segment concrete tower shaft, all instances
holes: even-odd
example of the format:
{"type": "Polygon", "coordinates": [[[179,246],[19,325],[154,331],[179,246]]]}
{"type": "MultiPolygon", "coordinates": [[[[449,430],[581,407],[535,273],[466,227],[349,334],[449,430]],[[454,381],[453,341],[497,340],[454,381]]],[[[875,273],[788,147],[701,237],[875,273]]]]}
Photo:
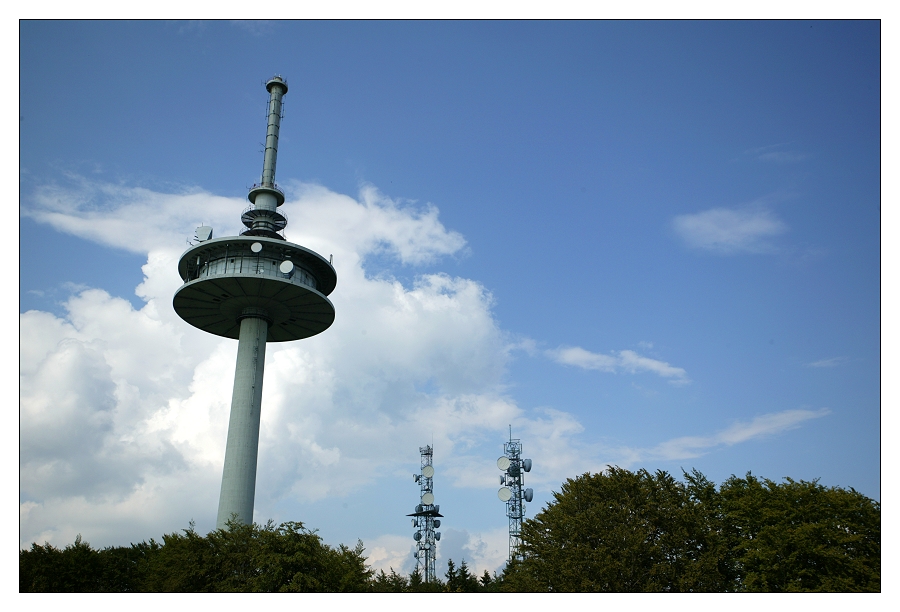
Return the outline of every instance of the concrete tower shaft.
{"type": "Polygon", "coordinates": [[[173,308],[186,322],[206,332],[238,340],[238,352],[216,528],[225,528],[230,518],[249,525],[253,518],[266,343],[291,341],[316,335],[330,327],[335,317],[334,307],[327,297],[335,288],[338,276],[330,262],[315,252],[287,241],[280,233],[288,223],[286,217],[276,209],[284,203],[284,195],[274,182],[282,103],[287,87],[287,82],[277,75],[268,81],[269,105],[266,145],[262,182],[251,187],[248,197],[252,205],[240,218],[247,229],[237,236],[212,239],[210,227],[197,234],[197,242],[182,255],[177,268],[184,283],[174,296],[173,308]]]}
{"type": "Polygon", "coordinates": [[[252,522],[255,494],[262,391],[268,322],[263,318],[248,316],[240,322],[240,333],[225,458],[218,510],[217,528],[224,528],[228,519],[234,516],[247,525],[252,522]]]}

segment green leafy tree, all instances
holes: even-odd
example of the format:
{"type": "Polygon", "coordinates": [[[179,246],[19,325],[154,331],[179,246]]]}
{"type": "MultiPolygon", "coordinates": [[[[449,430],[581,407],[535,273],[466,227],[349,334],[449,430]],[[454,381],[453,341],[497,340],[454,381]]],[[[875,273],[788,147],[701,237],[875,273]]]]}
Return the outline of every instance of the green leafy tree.
{"type": "Polygon", "coordinates": [[[613,467],[606,472],[567,480],[545,509],[522,526],[524,560],[511,560],[504,573],[502,589],[517,591],[880,591],[880,505],[852,489],[826,488],[815,482],[760,480],[749,474],[744,479],[732,477],[719,488],[695,470],[678,482],[665,472],[629,471],[613,467]]]}
{"type": "Polygon", "coordinates": [[[715,505],[702,500],[708,493],[706,482],[695,475],[696,482],[680,483],[663,470],[652,474],[644,470],[633,472],[615,467],[602,474],[587,474],[566,481],[551,503],[533,519],[524,521],[522,532],[524,560],[511,560],[503,575],[503,590],[518,591],[590,592],[683,591],[729,591],[729,577],[721,557],[724,549],[716,532],[708,528],[710,518],[716,515],[715,505]]]}
{"type": "Polygon", "coordinates": [[[360,541],[353,550],[343,545],[335,548],[325,545],[316,533],[305,528],[301,523],[289,522],[275,527],[271,521],[264,526],[230,523],[228,528],[202,536],[195,531],[193,523],[182,533],[164,535],[161,544],[153,540],[129,547],[118,547],[95,551],[78,536],[74,544],[60,550],[48,544],[41,546],[33,544],[31,550],[20,551],[20,592],[299,592],[364,592],[369,590],[372,572],[365,564],[364,549],[360,541]]]}
{"type": "Polygon", "coordinates": [[[144,586],[146,590],[166,592],[362,592],[368,590],[371,572],[365,564],[364,549],[361,542],[352,550],[342,544],[336,548],[323,544],[320,537],[297,522],[287,522],[275,527],[271,521],[264,526],[228,522],[228,528],[213,531],[205,537],[199,536],[192,527],[181,534],[166,535],[161,550],[151,559],[144,586]]]}
{"type": "Polygon", "coordinates": [[[738,574],[739,588],[744,591],[782,592],[787,591],[822,591],[833,592],[880,591],[880,504],[851,489],[827,488],[814,482],[795,481],[787,477],[782,484],[748,475],[744,478],[730,477],[719,490],[726,519],[726,531],[738,574]]]}
{"type": "Polygon", "coordinates": [[[73,543],[60,550],[47,543],[43,547],[34,543],[29,551],[20,551],[20,592],[97,592],[101,590],[101,562],[98,554],[87,542],[83,542],[80,533],[73,543]]]}

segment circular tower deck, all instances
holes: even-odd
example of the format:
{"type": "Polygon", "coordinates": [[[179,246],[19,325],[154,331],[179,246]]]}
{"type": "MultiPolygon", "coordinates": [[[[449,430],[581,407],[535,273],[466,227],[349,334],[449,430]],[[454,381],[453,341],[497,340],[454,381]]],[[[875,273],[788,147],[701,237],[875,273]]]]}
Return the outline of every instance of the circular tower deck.
{"type": "Polygon", "coordinates": [[[250,316],[264,319],[269,323],[268,342],[282,342],[296,340],[319,334],[331,326],[335,317],[335,309],[327,296],[334,290],[337,280],[335,270],[329,262],[315,252],[284,240],[257,236],[237,236],[207,240],[188,249],[180,258],[178,270],[185,284],[176,292],[173,302],[174,309],[186,322],[204,331],[228,338],[238,339],[242,319],[250,316]]]}

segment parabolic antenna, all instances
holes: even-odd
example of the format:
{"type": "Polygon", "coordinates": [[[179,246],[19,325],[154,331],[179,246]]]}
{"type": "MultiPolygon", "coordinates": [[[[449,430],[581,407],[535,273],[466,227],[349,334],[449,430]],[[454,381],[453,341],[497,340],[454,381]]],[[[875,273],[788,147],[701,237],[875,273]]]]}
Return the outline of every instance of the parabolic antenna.
{"type": "Polygon", "coordinates": [[[434,475],[435,471],[433,467],[434,466],[427,465],[423,467],[422,472],[423,476],[427,478],[432,478],[434,475]]]}
{"type": "Polygon", "coordinates": [[[532,460],[530,459],[524,459],[523,462],[523,468],[525,472],[530,472],[532,467],[532,460]]]}
{"type": "Polygon", "coordinates": [[[508,468],[510,464],[509,458],[505,456],[501,456],[497,461],[497,465],[499,469],[504,470],[508,468]]]}
{"type": "Polygon", "coordinates": [[[416,531],[418,532],[415,532],[413,537],[416,542],[420,541],[422,536],[421,533],[421,532],[416,531]]]}
{"type": "Polygon", "coordinates": [[[434,495],[429,492],[425,492],[427,493],[423,494],[421,499],[423,504],[425,505],[429,505],[433,504],[434,500],[434,495]]]}
{"type": "Polygon", "coordinates": [[[282,273],[290,275],[294,269],[294,264],[289,260],[285,260],[280,264],[279,268],[282,273]]]}
{"type": "Polygon", "coordinates": [[[509,488],[505,487],[501,487],[498,492],[498,496],[501,501],[506,502],[513,496],[509,488]]]}
{"type": "Polygon", "coordinates": [[[533,489],[529,488],[526,488],[524,492],[525,501],[527,502],[531,502],[533,498],[533,489]]]}
{"type": "Polygon", "coordinates": [[[253,242],[255,243],[251,244],[250,248],[253,253],[260,253],[262,249],[262,244],[258,242],[253,242]]]}
{"type": "Polygon", "coordinates": [[[441,522],[439,519],[435,519],[434,522],[434,526],[435,528],[439,528],[441,526],[441,522]]]}

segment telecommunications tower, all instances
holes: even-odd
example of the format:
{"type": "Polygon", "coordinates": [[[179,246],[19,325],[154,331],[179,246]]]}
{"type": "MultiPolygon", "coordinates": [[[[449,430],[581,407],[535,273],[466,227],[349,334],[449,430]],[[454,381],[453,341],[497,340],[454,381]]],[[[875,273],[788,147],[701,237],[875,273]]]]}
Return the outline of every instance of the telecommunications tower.
{"type": "Polygon", "coordinates": [[[440,540],[441,534],[434,530],[441,525],[439,509],[440,505],[434,505],[433,483],[434,469],[432,463],[433,450],[431,446],[420,447],[421,463],[420,473],[413,475],[414,481],[420,485],[420,503],[415,508],[415,512],[406,516],[412,517],[412,524],[416,529],[412,537],[416,542],[416,551],[412,554],[416,559],[416,570],[422,572],[424,581],[429,584],[435,581],[436,542],[440,540]]]}
{"type": "Polygon", "coordinates": [[[252,524],[256,479],[261,403],[266,343],[298,340],[321,333],[333,323],[336,311],[327,297],[336,287],[336,273],[329,260],[306,248],[286,241],[282,233],[288,221],[278,210],[286,198],[274,181],[283,96],[288,92],[287,81],[276,75],[264,85],[269,93],[266,143],[261,181],[250,188],[248,198],[251,204],[242,214],[241,221],[246,227],[239,235],[213,239],[211,226],[197,228],[196,241],[179,259],[178,270],[184,283],[174,296],[173,308],[186,322],[208,333],[239,340],[222,481],[216,527],[224,528],[231,517],[244,524],[252,524]]]}
{"type": "Polygon", "coordinates": [[[509,525],[509,560],[516,558],[522,559],[521,546],[521,528],[525,510],[524,503],[533,501],[533,489],[524,487],[524,472],[530,472],[532,465],[532,459],[521,459],[522,449],[521,440],[511,438],[511,426],[509,443],[504,443],[504,455],[497,459],[497,467],[505,473],[500,475],[500,484],[504,485],[498,490],[498,496],[501,501],[506,502],[509,525]]]}

